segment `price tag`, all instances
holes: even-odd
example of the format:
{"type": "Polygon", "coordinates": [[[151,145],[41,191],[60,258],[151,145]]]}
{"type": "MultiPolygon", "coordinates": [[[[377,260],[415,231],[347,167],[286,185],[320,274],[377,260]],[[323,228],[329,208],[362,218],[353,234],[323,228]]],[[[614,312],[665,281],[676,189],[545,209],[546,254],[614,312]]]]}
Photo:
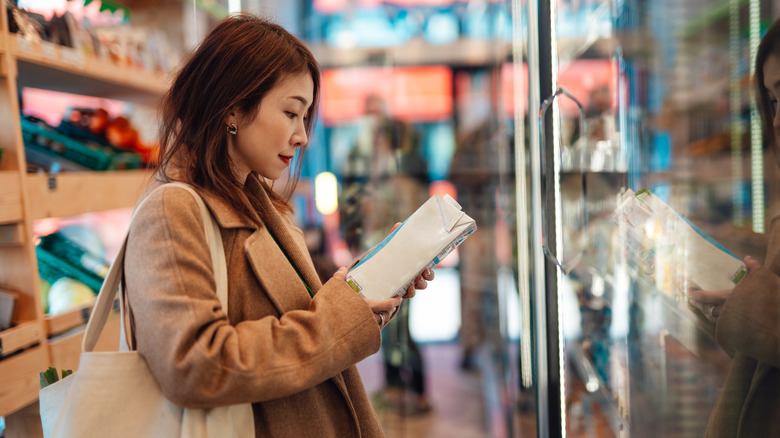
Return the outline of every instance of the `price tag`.
{"type": "Polygon", "coordinates": [[[32,50],[32,45],[31,41],[25,38],[20,34],[17,33],[17,49],[20,51],[27,52],[31,52],[32,50]]]}
{"type": "Polygon", "coordinates": [[[41,51],[44,57],[50,60],[58,60],[57,46],[52,43],[48,43],[44,42],[41,46],[41,51]]]}
{"type": "Polygon", "coordinates": [[[85,62],[85,58],[84,53],[76,49],[70,48],[62,48],[60,53],[62,58],[62,62],[78,67],[83,67],[85,62]]]}

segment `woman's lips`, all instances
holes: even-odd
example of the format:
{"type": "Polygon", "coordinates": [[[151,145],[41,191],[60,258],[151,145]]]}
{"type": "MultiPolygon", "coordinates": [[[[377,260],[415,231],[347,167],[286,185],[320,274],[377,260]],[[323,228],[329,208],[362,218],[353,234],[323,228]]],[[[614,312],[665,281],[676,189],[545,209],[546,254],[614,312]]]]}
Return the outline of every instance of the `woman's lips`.
{"type": "Polygon", "coordinates": [[[290,156],[278,155],[281,160],[286,164],[284,165],[289,165],[290,161],[292,160],[293,156],[290,156]]]}

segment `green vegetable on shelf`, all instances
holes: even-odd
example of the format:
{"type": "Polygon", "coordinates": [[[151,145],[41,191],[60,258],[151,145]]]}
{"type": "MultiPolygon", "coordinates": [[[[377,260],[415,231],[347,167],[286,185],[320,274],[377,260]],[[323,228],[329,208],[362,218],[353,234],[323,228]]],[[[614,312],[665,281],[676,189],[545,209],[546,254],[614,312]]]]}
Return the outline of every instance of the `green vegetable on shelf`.
{"type": "MultiPolygon", "coordinates": [[[[40,383],[41,389],[56,382],[61,379],[58,376],[57,369],[53,367],[49,367],[46,371],[40,372],[40,383]]],[[[62,370],[62,379],[72,374],[74,372],[71,370],[62,370]]]]}

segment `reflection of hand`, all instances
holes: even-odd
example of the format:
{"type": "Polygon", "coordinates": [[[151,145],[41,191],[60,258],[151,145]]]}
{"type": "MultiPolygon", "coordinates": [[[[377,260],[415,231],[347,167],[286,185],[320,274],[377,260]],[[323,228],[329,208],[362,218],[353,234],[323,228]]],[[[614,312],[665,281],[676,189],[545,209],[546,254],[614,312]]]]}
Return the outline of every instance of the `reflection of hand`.
{"type": "Polygon", "coordinates": [[[716,322],[725,301],[734,289],[730,289],[718,291],[706,291],[699,289],[693,288],[688,290],[690,304],[702,312],[705,317],[712,322],[716,322]]]}
{"type": "MultiPolygon", "coordinates": [[[[721,312],[723,305],[733,291],[733,289],[729,289],[717,291],[707,291],[696,288],[691,288],[688,292],[690,304],[701,311],[709,321],[716,322],[721,312]]],[[[761,267],[760,262],[750,256],[746,256],[744,260],[749,272],[761,267]]]]}

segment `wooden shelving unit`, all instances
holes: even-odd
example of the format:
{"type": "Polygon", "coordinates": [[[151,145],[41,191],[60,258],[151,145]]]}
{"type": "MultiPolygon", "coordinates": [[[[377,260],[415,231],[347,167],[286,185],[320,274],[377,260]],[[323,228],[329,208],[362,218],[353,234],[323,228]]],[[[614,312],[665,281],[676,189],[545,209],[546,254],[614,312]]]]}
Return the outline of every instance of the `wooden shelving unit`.
{"type": "Polygon", "coordinates": [[[91,212],[132,207],[151,177],[150,171],[125,171],[89,172],[63,173],[53,176],[42,174],[26,174],[27,197],[29,204],[28,214],[33,220],[51,217],[60,217],[73,216],[91,212]],[[97,186],[102,189],[96,191],[97,186]]]}
{"type": "MultiPolygon", "coordinates": [[[[155,106],[168,84],[167,76],[84,56],[72,49],[45,42],[34,43],[8,31],[6,14],[0,14],[0,146],[3,150],[0,166],[0,286],[18,294],[15,310],[14,326],[0,333],[0,417],[6,417],[8,430],[30,430],[31,414],[38,397],[40,372],[51,366],[61,369],[77,369],[84,327],[92,306],[86,305],[56,316],[43,314],[42,309],[32,221],[52,217],[66,217],[133,206],[151,177],[150,171],[66,172],[55,174],[28,174],[21,132],[18,92],[23,86],[121,100],[145,106],[155,106]]],[[[119,318],[114,316],[109,321],[96,349],[106,350],[118,347],[119,318]]]]}
{"type": "Polygon", "coordinates": [[[19,87],[32,87],[70,93],[96,96],[144,104],[155,104],[168,85],[167,77],[161,74],[151,74],[130,66],[116,64],[86,57],[74,49],[47,42],[33,43],[13,33],[7,40],[9,53],[16,59],[19,71],[17,82],[19,87]]]}
{"type": "Polygon", "coordinates": [[[6,171],[0,171],[0,223],[18,222],[22,220],[23,216],[22,209],[22,202],[19,177],[16,172],[6,171]]]}

